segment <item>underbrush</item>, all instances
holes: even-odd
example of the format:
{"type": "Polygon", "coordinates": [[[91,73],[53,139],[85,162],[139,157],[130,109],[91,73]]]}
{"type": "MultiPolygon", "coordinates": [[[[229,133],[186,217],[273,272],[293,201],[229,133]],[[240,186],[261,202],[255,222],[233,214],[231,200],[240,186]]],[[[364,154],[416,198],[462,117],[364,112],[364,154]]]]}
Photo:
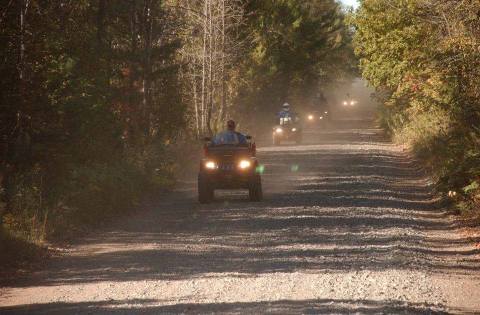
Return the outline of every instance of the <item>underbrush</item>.
{"type": "Polygon", "coordinates": [[[8,190],[2,192],[5,196],[8,192],[9,200],[8,205],[2,212],[0,230],[1,267],[20,266],[26,262],[39,258],[44,252],[44,245],[53,242],[64,242],[84,233],[107,224],[116,218],[136,210],[145,201],[160,198],[175,185],[176,178],[183,175],[197,165],[199,148],[198,142],[188,143],[184,141],[178,144],[164,146],[139,153],[130,153],[123,161],[108,163],[93,163],[82,165],[58,165],[56,173],[35,165],[26,171],[17,173],[9,179],[8,190]]]}
{"type": "Polygon", "coordinates": [[[477,134],[470,132],[455,123],[455,120],[448,111],[431,105],[430,110],[423,112],[413,110],[409,113],[399,115],[386,124],[397,142],[407,145],[430,172],[436,183],[437,192],[447,200],[451,202],[456,213],[471,217],[471,222],[479,222],[480,214],[480,140],[477,134]]]}
{"type": "Polygon", "coordinates": [[[5,276],[5,274],[12,270],[27,267],[30,262],[38,262],[48,257],[48,252],[46,248],[40,244],[25,240],[23,237],[16,236],[0,227],[0,264],[1,270],[0,275],[5,276]]]}
{"type": "Polygon", "coordinates": [[[103,224],[108,219],[121,214],[138,205],[142,197],[154,189],[153,177],[147,176],[139,170],[129,164],[93,164],[95,165],[73,167],[65,177],[48,184],[43,183],[48,174],[35,170],[15,175],[13,179],[12,192],[9,209],[3,217],[3,223],[7,231],[27,241],[34,243],[64,238],[68,238],[85,229],[103,224]]]}

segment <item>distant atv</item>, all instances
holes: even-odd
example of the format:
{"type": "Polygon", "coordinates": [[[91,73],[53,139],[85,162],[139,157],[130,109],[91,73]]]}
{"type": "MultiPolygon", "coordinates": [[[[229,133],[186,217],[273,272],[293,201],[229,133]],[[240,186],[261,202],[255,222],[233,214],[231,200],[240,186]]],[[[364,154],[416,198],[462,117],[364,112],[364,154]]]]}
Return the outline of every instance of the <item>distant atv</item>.
{"type": "Polygon", "coordinates": [[[323,111],[315,110],[311,110],[313,111],[308,112],[306,116],[304,121],[305,121],[304,125],[307,126],[325,126],[327,122],[330,118],[329,112],[327,110],[323,111]]]}
{"type": "Polygon", "coordinates": [[[272,135],[273,145],[279,145],[283,142],[288,141],[292,141],[299,145],[302,141],[302,129],[300,124],[294,123],[286,124],[274,126],[272,135]]]}
{"type": "MultiPolygon", "coordinates": [[[[261,178],[259,170],[259,163],[256,157],[256,147],[254,143],[249,143],[245,145],[225,144],[217,145],[213,145],[210,138],[204,138],[207,142],[204,147],[204,156],[200,163],[200,170],[198,176],[198,198],[200,203],[208,203],[214,201],[214,191],[217,189],[248,189],[249,193],[249,197],[251,201],[261,201],[263,196],[261,178]]],[[[247,140],[251,141],[251,137],[247,136],[247,140]]]]}
{"type": "Polygon", "coordinates": [[[320,110],[321,117],[322,116],[324,121],[331,122],[332,120],[332,114],[329,108],[327,107],[320,110]]]}
{"type": "Polygon", "coordinates": [[[352,98],[348,98],[343,101],[343,106],[348,107],[353,107],[357,105],[358,104],[358,100],[357,102],[356,100],[352,98]]]}

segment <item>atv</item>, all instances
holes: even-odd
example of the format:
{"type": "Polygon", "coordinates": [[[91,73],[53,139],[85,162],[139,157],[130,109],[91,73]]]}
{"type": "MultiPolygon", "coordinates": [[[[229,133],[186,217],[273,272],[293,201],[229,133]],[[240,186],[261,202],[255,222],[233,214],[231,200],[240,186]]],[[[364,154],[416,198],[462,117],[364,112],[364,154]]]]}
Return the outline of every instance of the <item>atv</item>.
{"type": "Polygon", "coordinates": [[[328,113],[328,111],[323,111],[313,110],[309,112],[308,112],[305,118],[305,125],[309,126],[320,125],[324,123],[327,121],[328,113]]]}
{"type": "Polygon", "coordinates": [[[263,196],[259,163],[256,157],[256,148],[255,144],[251,142],[251,137],[247,136],[248,144],[228,144],[214,145],[209,138],[205,138],[204,155],[200,163],[200,168],[198,176],[198,199],[200,203],[208,203],[214,201],[214,193],[216,189],[248,189],[250,201],[261,201],[263,196]]]}

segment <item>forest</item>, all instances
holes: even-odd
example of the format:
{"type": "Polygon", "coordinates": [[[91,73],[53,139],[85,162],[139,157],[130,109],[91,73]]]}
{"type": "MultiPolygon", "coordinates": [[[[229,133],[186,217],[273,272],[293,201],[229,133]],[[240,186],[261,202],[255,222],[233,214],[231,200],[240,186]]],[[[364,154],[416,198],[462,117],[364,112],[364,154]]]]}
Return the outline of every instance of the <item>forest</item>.
{"type": "Polygon", "coordinates": [[[122,1],[92,0],[62,1],[17,0],[3,2],[0,13],[0,91],[0,162],[2,239],[13,237],[36,243],[81,232],[84,228],[99,225],[136,207],[145,199],[172,187],[179,169],[191,161],[200,147],[200,139],[222,129],[227,118],[236,119],[243,130],[255,133],[270,127],[264,117],[272,117],[284,101],[298,102],[308,100],[319,86],[330,86],[353,77],[355,72],[355,60],[351,43],[351,29],[345,22],[347,11],[334,0],[303,1],[299,0],[134,0],[122,1]]]}

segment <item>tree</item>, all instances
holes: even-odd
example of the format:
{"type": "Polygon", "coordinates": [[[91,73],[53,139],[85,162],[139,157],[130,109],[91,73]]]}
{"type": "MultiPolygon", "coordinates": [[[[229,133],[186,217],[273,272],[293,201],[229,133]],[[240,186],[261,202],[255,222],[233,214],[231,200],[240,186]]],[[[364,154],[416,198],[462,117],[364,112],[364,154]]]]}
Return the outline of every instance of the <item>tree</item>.
{"type": "Polygon", "coordinates": [[[238,33],[244,19],[242,2],[238,0],[204,0],[200,1],[182,1],[182,5],[172,4],[173,8],[182,13],[184,18],[183,35],[184,45],[181,52],[182,61],[186,64],[182,76],[189,82],[184,92],[184,96],[193,113],[194,128],[197,136],[207,133],[211,134],[224,124],[222,122],[227,116],[232,97],[228,87],[232,84],[230,77],[236,62],[243,51],[244,45],[239,39],[238,33]]]}
{"type": "Polygon", "coordinates": [[[383,119],[386,125],[398,140],[411,144],[414,148],[431,166],[440,181],[442,189],[464,191],[466,196],[474,196],[479,193],[477,187],[480,171],[476,165],[480,162],[479,131],[477,126],[480,122],[480,109],[479,96],[480,86],[478,82],[480,53],[478,49],[480,38],[479,12],[480,4],[476,1],[455,1],[451,0],[431,1],[409,0],[395,3],[385,0],[364,0],[353,19],[353,24],[356,30],[354,40],[356,52],[360,59],[360,66],[364,77],[377,89],[386,93],[383,119]]]}

